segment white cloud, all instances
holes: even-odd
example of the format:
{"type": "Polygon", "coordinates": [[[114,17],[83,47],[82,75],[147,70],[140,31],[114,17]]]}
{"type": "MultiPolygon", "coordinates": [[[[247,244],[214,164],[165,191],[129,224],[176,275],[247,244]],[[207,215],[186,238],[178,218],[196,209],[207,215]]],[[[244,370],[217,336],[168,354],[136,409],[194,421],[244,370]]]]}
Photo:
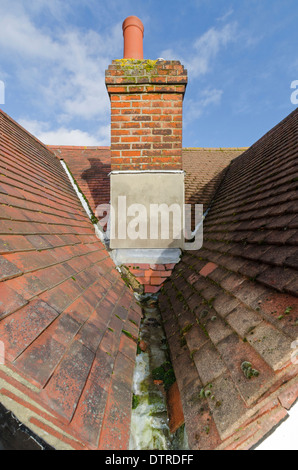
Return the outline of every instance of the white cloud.
{"type": "MultiPolygon", "coordinates": [[[[105,85],[104,73],[112,59],[122,55],[122,31],[121,24],[116,24],[106,32],[104,28],[99,33],[93,30],[79,29],[72,25],[71,21],[49,22],[53,27],[48,27],[46,21],[40,21],[40,15],[47,13],[55,18],[66,18],[71,12],[69,3],[58,0],[30,0],[0,0],[0,42],[1,54],[10,78],[15,77],[14,89],[28,97],[31,108],[22,107],[21,121],[26,128],[46,144],[69,145],[110,145],[109,123],[110,119],[110,104],[105,85]],[[88,122],[88,132],[80,130],[80,126],[85,129],[88,122]]],[[[236,26],[233,22],[225,25],[221,24],[211,28],[193,42],[191,46],[185,44],[181,50],[188,52],[182,58],[177,51],[169,50],[161,53],[160,57],[179,59],[187,68],[193,81],[211,72],[216,59],[223,49],[235,39],[236,26]]],[[[210,106],[220,103],[222,91],[211,85],[208,89],[185,101],[186,107],[187,122],[197,118],[210,106]]]]}
{"type": "Polygon", "coordinates": [[[225,48],[230,43],[235,40],[237,27],[236,23],[230,23],[220,28],[212,27],[201,36],[196,39],[191,47],[185,48],[183,49],[190,51],[183,58],[172,49],[165,50],[161,53],[161,57],[168,59],[173,59],[180,60],[186,67],[192,77],[195,78],[205,75],[210,71],[215,59],[221,50],[225,48]]]}
{"type": "Polygon", "coordinates": [[[207,89],[202,91],[197,99],[190,99],[185,102],[184,123],[186,126],[194,121],[194,120],[200,118],[204,111],[205,111],[211,106],[215,106],[220,104],[223,93],[223,90],[213,89],[207,89]]]}
{"type": "Polygon", "coordinates": [[[196,77],[203,75],[209,72],[213,61],[219,53],[221,49],[225,48],[228,44],[234,40],[235,34],[235,24],[228,24],[221,29],[211,28],[194,43],[194,54],[189,61],[188,68],[191,73],[196,77]]]}
{"type": "Polygon", "coordinates": [[[234,10],[232,8],[229,10],[223,15],[217,18],[217,21],[221,22],[225,22],[230,16],[234,14],[234,10]]]}
{"type": "MultiPolygon", "coordinates": [[[[177,53],[178,46],[175,51],[172,49],[165,50],[160,55],[166,59],[171,59],[180,60],[186,68],[193,84],[195,80],[199,81],[204,76],[211,72],[214,66],[216,59],[223,49],[236,39],[237,31],[237,23],[229,23],[221,27],[213,27],[208,30],[202,35],[197,38],[190,47],[182,46],[188,53],[183,57],[177,53]]],[[[187,126],[197,119],[212,106],[216,106],[220,104],[223,94],[223,90],[210,86],[193,94],[193,98],[189,98],[186,94],[185,104],[184,121],[185,126],[187,126]]],[[[198,83],[197,90],[200,90],[201,87],[198,83]]],[[[227,16],[231,15],[232,11],[227,16]]]]}
{"type": "MultiPolygon", "coordinates": [[[[2,57],[14,72],[13,76],[17,77],[20,94],[24,91],[31,94],[33,102],[43,108],[46,106],[49,115],[54,114],[56,120],[68,122],[75,118],[79,118],[87,120],[97,119],[108,120],[109,102],[105,86],[104,75],[105,70],[118,51],[122,44],[121,25],[115,25],[106,35],[90,30],[84,31],[68,26],[63,29],[53,31],[44,27],[36,26],[34,20],[34,15],[29,16],[22,8],[22,0],[13,1],[21,7],[14,11],[5,0],[1,0],[0,7],[0,45],[2,57]]],[[[46,5],[43,0],[39,1],[34,0],[35,9],[41,8],[41,4],[46,5]]],[[[59,2],[55,1],[57,10],[59,2]]]]}
{"type": "Polygon", "coordinates": [[[53,130],[48,123],[37,121],[32,121],[24,119],[20,119],[20,124],[28,131],[46,145],[61,145],[84,146],[105,146],[110,145],[110,126],[101,126],[98,130],[95,135],[76,129],[69,129],[62,127],[53,130]]]}
{"type": "Polygon", "coordinates": [[[20,12],[16,13],[7,11],[0,4],[0,46],[3,54],[13,59],[11,54],[15,54],[18,58],[25,60],[29,58],[42,59],[45,61],[55,59],[59,53],[59,46],[47,35],[46,35],[37,29],[26,14],[20,12]]]}

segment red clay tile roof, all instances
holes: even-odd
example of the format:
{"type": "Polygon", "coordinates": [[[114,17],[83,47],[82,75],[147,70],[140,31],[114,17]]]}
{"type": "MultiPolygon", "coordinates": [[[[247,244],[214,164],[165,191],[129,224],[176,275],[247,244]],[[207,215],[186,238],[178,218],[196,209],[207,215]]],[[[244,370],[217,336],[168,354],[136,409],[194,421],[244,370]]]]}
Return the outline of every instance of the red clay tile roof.
{"type": "Polygon", "coordinates": [[[186,253],[165,286],[160,302],[165,328],[184,409],[186,426],[191,449],[249,449],[256,444],[277,424],[287,416],[287,411],[298,397],[298,366],[292,363],[291,358],[298,335],[298,241],[297,237],[298,219],[298,109],[231,164],[204,225],[204,245],[201,250],[186,253]]]}
{"type": "Polygon", "coordinates": [[[183,168],[185,172],[185,202],[188,204],[204,204],[204,211],[207,210],[222,180],[223,180],[229,165],[233,160],[243,153],[245,149],[227,148],[223,149],[209,148],[199,148],[195,149],[183,149],[183,168]]]}
{"type": "MultiPolygon", "coordinates": [[[[61,146],[48,146],[59,158],[65,161],[81,190],[87,199],[94,214],[98,204],[108,204],[110,201],[110,179],[108,175],[111,171],[111,156],[109,147],[83,147],[61,146]]],[[[224,176],[231,161],[243,153],[245,149],[198,149],[183,149],[183,168],[185,172],[185,189],[186,203],[193,204],[204,204],[204,210],[208,208],[224,176]]]]}
{"type": "MultiPolygon", "coordinates": [[[[297,367],[291,363],[292,342],[297,339],[297,110],[235,161],[238,151],[184,150],[187,202],[203,203],[206,209],[216,196],[205,224],[204,247],[198,252],[187,252],[165,288],[160,303],[183,406],[189,441],[191,449],[249,449],[287,415],[287,411],[298,397],[297,367]]],[[[91,225],[58,161],[50,151],[1,112],[0,237],[0,339],[4,342],[6,365],[0,367],[0,399],[8,409],[27,409],[26,424],[45,440],[50,435],[58,447],[116,449],[127,448],[131,405],[131,385],[136,345],[123,331],[137,335],[141,312],[121,280],[105,250],[95,236],[91,225]]],[[[55,147],[53,151],[67,163],[94,211],[97,204],[109,201],[109,149],[98,148],[55,147]]]]}
{"type": "Polygon", "coordinates": [[[65,161],[81,190],[87,199],[93,212],[95,213],[96,207],[101,204],[108,204],[110,201],[110,179],[108,175],[111,171],[111,156],[109,147],[82,147],[60,146],[48,146],[48,148],[54,152],[57,157],[65,161]]]}
{"type": "Polygon", "coordinates": [[[136,349],[135,341],[131,337],[137,336],[141,315],[140,309],[135,303],[132,292],[126,287],[104,247],[95,236],[93,227],[78,199],[58,159],[41,143],[25,131],[1,111],[0,116],[0,288],[0,354],[5,349],[5,365],[0,366],[0,401],[17,415],[22,410],[20,420],[37,434],[56,448],[95,449],[126,449],[128,445],[132,381],[136,349]]]}

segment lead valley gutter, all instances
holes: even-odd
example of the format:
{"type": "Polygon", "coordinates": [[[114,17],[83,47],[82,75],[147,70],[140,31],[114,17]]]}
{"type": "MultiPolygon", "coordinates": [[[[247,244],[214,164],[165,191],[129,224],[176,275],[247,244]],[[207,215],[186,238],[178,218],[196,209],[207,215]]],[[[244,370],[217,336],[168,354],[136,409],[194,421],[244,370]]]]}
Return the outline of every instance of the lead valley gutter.
{"type": "Polygon", "coordinates": [[[64,160],[60,160],[61,164],[67,175],[83,207],[92,223],[93,223],[96,235],[104,244],[105,238],[103,231],[99,228],[99,224],[95,224],[91,221],[94,215],[90,209],[89,205],[85,199],[77,184],[67,166],[64,160]]]}

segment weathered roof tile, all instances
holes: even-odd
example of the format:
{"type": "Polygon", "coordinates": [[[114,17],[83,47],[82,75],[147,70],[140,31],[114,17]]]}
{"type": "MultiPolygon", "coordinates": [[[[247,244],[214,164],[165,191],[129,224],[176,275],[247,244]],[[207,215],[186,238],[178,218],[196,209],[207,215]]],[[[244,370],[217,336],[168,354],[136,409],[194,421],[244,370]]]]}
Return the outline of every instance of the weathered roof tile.
{"type": "MultiPolygon", "coordinates": [[[[114,390],[118,385],[118,377],[113,378],[113,367],[124,356],[129,362],[132,371],[137,344],[132,340],[123,336],[122,329],[129,330],[128,322],[136,337],[141,319],[141,311],[134,301],[133,293],[126,287],[108,254],[95,235],[94,230],[64,170],[55,155],[2,112],[0,112],[0,150],[1,154],[0,199],[1,203],[0,220],[0,336],[5,348],[5,366],[0,366],[1,384],[11,384],[26,397],[19,406],[26,407],[26,424],[38,434],[59,446],[78,449],[91,449],[106,445],[109,449],[118,447],[118,442],[99,442],[104,415],[113,405],[114,390]],[[133,319],[135,324],[130,323],[128,319],[133,319]],[[113,379],[113,390],[110,386],[113,379]]],[[[118,432],[123,448],[128,448],[131,398],[128,394],[122,405],[122,413],[126,415],[125,428],[119,426],[118,432]]],[[[131,387],[132,373],[126,377],[126,386],[131,387]]],[[[0,401],[6,392],[0,391],[0,401]]],[[[12,408],[16,401],[11,400],[12,408]]]]}
{"type": "Polygon", "coordinates": [[[199,344],[195,345],[199,349],[191,352],[194,361],[198,371],[201,380],[204,387],[210,384],[228,370],[221,358],[217,348],[214,347],[211,341],[207,341],[201,348],[199,344]]]}
{"type": "MultiPolygon", "coordinates": [[[[170,279],[165,285],[160,301],[166,308],[161,310],[167,325],[166,332],[170,331],[173,335],[168,340],[174,364],[179,361],[175,371],[183,405],[186,427],[192,449],[248,449],[259,442],[287,414],[277,400],[278,392],[288,381],[297,380],[297,366],[291,362],[293,351],[292,347],[298,335],[297,226],[297,156],[298,144],[297,137],[297,110],[252,147],[231,162],[218,188],[204,225],[204,244],[202,250],[186,252],[170,279]],[[186,318],[189,324],[192,314],[195,318],[195,325],[182,338],[178,328],[186,318]],[[203,431],[207,427],[212,435],[219,433],[207,443],[203,431]],[[192,371],[191,380],[187,380],[183,366],[192,371]],[[186,295],[190,285],[193,292],[192,296],[186,295]],[[204,342],[196,331],[204,332],[204,342]],[[177,292],[179,300],[172,299],[177,292]]],[[[297,390],[289,386],[296,394],[291,400],[292,405],[297,397],[297,390]]]]}
{"type": "Polygon", "coordinates": [[[18,293],[16,290],[12,289],[6,284],[0,283],[0,319],[4,318],[8,315],[14,312],[27,304],[27,300],[20,295],[18,293]]]}
{"type": "Polygon", "coordinates": [[[22,272],[17,266],[6,259],[2,256],[0,256],[0,282],[16,277],[22,274],[22,272]]]}

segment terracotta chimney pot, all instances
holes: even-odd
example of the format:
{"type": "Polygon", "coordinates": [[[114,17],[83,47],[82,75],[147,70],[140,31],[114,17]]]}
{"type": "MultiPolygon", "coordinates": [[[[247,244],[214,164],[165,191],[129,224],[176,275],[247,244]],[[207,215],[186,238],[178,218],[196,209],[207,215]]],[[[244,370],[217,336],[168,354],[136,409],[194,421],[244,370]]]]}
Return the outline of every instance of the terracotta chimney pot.
{"type": "Polygon", "coordinates": [[[124,59],[131,59],[142,60],[144,59],[143,48],[144,26],[142,22],[138,17],[134,16],[129,16],[123,23],[124,47],[124,59]]]}

